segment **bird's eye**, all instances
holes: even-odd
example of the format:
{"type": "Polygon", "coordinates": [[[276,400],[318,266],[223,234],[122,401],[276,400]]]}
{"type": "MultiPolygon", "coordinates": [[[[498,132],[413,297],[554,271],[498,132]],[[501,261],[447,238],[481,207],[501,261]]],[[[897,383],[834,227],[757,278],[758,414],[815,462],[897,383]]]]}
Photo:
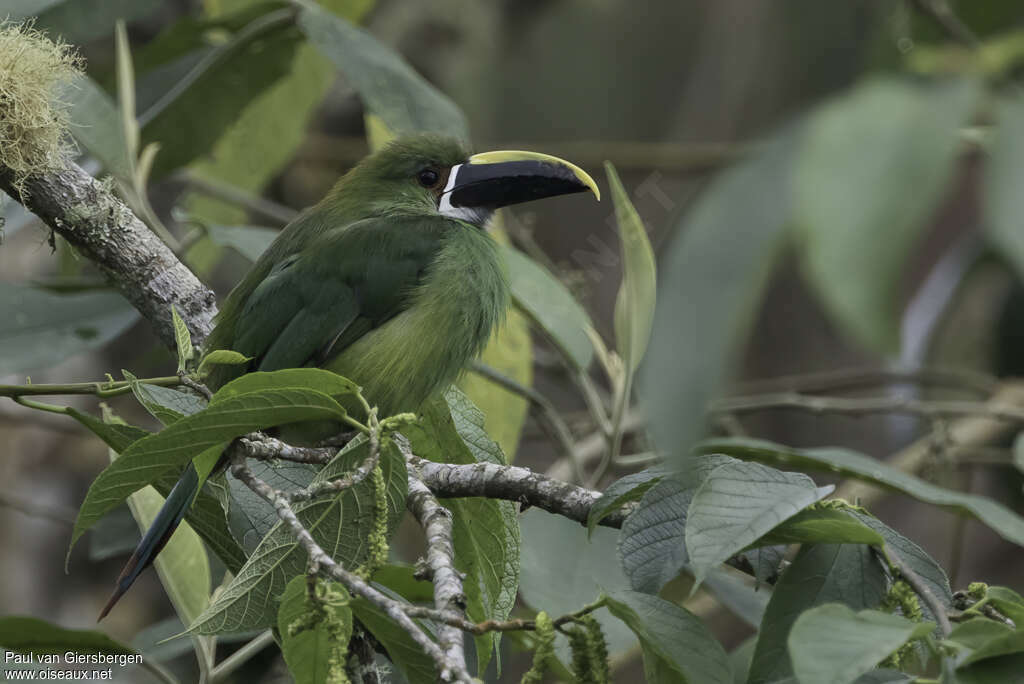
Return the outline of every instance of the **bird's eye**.
{"type": "Polygon", "coordinates": [[[433,187],[438,183],[440,176],[436,170],[431,168],[426,168],[419,171],[417,178],[419,183],[424,187],[429,188],[433,187]]]}

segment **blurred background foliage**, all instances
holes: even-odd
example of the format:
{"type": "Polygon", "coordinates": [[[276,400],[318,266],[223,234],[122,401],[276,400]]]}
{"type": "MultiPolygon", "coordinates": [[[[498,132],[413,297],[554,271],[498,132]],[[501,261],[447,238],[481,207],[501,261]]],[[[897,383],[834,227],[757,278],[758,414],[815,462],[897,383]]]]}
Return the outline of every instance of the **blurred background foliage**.
{"type": "MultiPolygon", "coordinates": [[[[640,384],[661,450],[680,454],[701,434],[706,404],[729,378],[761,378],[893,361],[957,366],[1000,376],[1021,375],[1024,332],[1024,149],[1024,8],[1017,0],[952,1],[963,26],[943,26],[916,1],[692,0],[633,3],[616,0],[377,0],[319,0],[320,8],[363,26],[449,97],[409,124],[469,134],[477,149],[528,148],[563,156],[596,173],[604,159],[614,162],[654,244],[660,273],[658,320],[640,384]]],[[[285,4],[237,0],[6,0],[0,14],[38,16],[34,26],[81,48],[90,80],[67,89],[74,131],[89,171],[112,174],[136,211],[159,216],[192,269],[223,296],[291,213],[314,202],[372,146],[375,123],[363,106],[401,120],[387,89],[413,87],[386,53],[312,43],[290,19],[285,4]],[[119,128],[114,21],[126,20],[135,78],[138,143],[119,128]],[[152,144],[151,167],[139,169],[139,155],[152,144]]],[[[616,339],[613,313],[622,268],[612,206],[560,200],[504,213],[504,237],[533,260],[521,266],[520,306],[483,361],[549,397],[577,436],[593,428],[572,376],[586,373],[598,394],[610,393],[580,321],[589,321],[604,340],[616,339]],[[543,278],[555,279],[580,302],[558,300],[543,278]]],[[[73,508],[108,455],[99,442],[64,420],[1,403],[0,546],[18,551],[0,556],[0,603],[6,612],[40,614],[62,624],[87,626],[120,562],[112,557],[134,544],[134,525],[125,513],[75,552],[69,577],[59,570],[73,508]]],[[[5,203],[0,265],[0,362],[6,382],[87,380],[125,367],[139,376],[172,372],[172,360],[128,306],[105,292],[96,272],[13,203],[5,203]]],[[[560,524],[530,513],[523,517],[523,599],[531,605],[570,610],[592,598],[594,582],[610,588],[623,581],[609,539],[569,553],[560,524]],[[586,566],[616,575],[578,579],[586,566]]],[[[978,523],[904,502],[884,503],[875,511],[944,562],[952,576],[1016,583],[1022,555],[978,523]]],[[[818,416],[775,412],[743,419],[749,432],[792,445],[844,444],[884,458],[932,427],[914,418],[818,416]]],[[[464,385],[486,414],[488,430],[519,463],[567,477],[566,466],[521,399],[470,373],[464,385]]],[[[151,573],[111,619],[109,630],[131,640],[141,624],[157,625],[134,640],[151,643],[179,629],[151,573]]],[[[1021,473],[1004,466],[963,470],[936,463],[932,475],[947,484],[1021,503],[1021,473]]],[[[743,622],[718,612],[710,624],[729,647],[751,633],[743,622]]],[[[506,639],[510,677],[526,665],[506,639]]],[[[146,419],[127,402],[116,407],[138,424],[146,419]]],[[[407,534],[400,555],[413,560],[418,551],[407,534]]],[[[628,648],[627,632],[609,634],[614,647],[628,648]]],[[[642,438],[631,439],[631,452],[651,448],[642,438]]]]}

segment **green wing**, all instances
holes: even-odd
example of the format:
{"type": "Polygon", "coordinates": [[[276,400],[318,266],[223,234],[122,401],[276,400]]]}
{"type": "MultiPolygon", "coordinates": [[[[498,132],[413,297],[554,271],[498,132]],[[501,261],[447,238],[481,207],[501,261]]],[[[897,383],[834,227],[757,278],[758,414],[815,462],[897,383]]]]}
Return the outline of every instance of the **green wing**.
{"type": "Polygon", "coordinates": [[[253,367],[265,371],[324,363],[364,334],[408,307],[410,293],[416,286],[439,248],[447,221],[390,218],[366,220],[324,233],[298,253],[288,256],[275,265],[244,302],[235,324],[233,349],[254,358],[253,367]]]}

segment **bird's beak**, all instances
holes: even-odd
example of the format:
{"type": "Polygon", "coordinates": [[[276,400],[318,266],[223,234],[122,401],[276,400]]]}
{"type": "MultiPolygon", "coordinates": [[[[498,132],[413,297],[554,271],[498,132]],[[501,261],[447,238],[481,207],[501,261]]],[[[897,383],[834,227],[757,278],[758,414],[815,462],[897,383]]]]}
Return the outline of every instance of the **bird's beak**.
{"type": "Polygon", "coordinates": [[[442,212],[454,215],[479,210],[491,210],[510,205],[559,195],[590,191],[600,200],[600,192],[594,179],[577,165],[553,156],[534,152],[509,150],[486,152],[471,156],[466,163],[453,166],[440,200],[442,212]]]}

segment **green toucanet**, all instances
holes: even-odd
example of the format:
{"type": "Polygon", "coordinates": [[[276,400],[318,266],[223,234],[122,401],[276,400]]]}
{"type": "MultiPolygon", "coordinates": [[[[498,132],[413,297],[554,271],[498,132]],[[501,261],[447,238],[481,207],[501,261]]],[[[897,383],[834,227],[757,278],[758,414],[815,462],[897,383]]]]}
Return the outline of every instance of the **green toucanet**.
{"type": "MultiPolygon", "coordinates": [[[[423,401],[452,384],[467,362],[480,352],[504,316],[510,292],[495,244],[484,228],[496,208],[532,200],[589,190],[600,197],[595,181],[581,169],[561,159],[533,152],[501,151],[471,155],[456,140],[429,134],[398,139],[360,162],[319,202],[289,224],[228,296],[205,348],[231,349],[253,358],[247,367],[219,366],[207,381],[214,390],[240,373],[307,366],[323,367],[353,380],[382,417],[419,408],[423,401]]],[[[195,466],[189,465],[124,568],[101,619],[156,556],[186,514],[202,482],[195,466]]]]}

